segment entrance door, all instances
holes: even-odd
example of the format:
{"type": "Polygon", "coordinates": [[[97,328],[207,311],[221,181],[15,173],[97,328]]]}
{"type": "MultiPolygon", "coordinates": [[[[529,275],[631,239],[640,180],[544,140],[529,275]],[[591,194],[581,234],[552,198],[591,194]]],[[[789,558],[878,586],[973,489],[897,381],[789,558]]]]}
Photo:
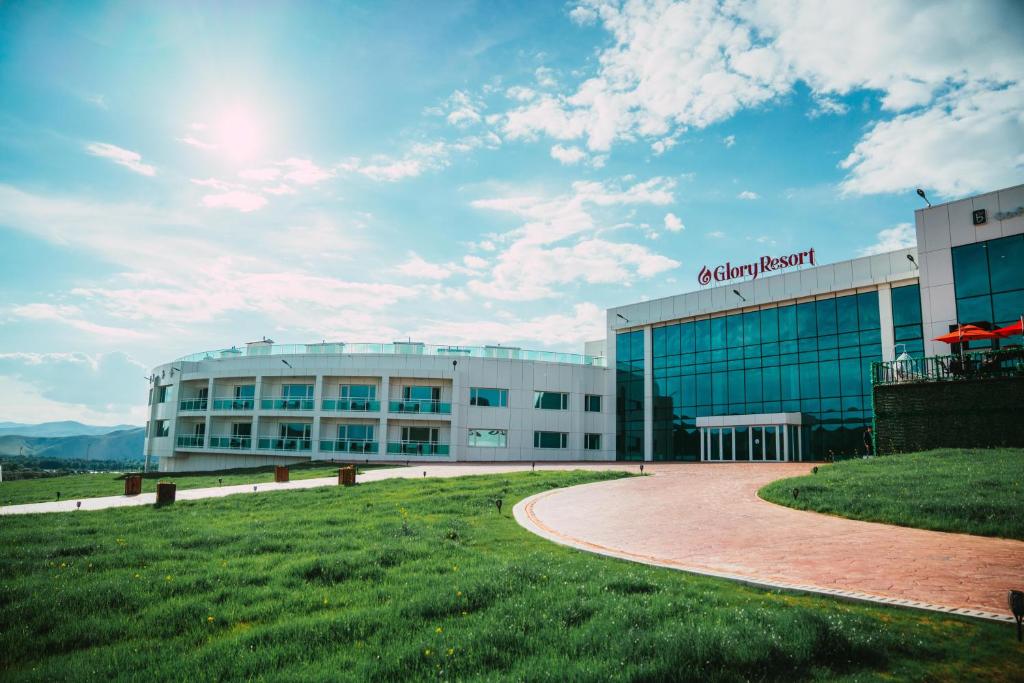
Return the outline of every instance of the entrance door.
{"type": "Polygon", "coordinates": [[[779,432],[779,428],[772,426],[766,426],[764,429],[764,459],[767,461],[775,461],[779,460],[780,449],[778,444],[779,432]]]}
{"type": "Polygon", "coordinates": [[[751,434],[751,448],[750,457],[752,461],[764,461],[764,432],[765,428],[761,426],[754,426],[750,428],[751,434]]]}

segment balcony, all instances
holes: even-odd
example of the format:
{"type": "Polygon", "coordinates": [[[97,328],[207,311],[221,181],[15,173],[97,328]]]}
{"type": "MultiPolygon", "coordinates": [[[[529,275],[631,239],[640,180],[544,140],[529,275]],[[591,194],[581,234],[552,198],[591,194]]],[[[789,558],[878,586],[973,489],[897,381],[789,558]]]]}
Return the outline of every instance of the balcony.
{"type": "Polygon", "coordinates": [[[449,455],[449,444],[442,444],[430,442],[398,441],[400,442],[387,442],[387,454],[399,454],[421,456],[445,456],[449,455]]]}
{"type": "Polygon", "coordinates": [[[252,437],[228,436],[223,437],[215,436],[210,438],[210,448],[228,449],[235,450],[250,450],[252,446],[252,437]]]}
{"type": "Polygon", "coordinates": [[[377,454],[379,447],[379,443],[375,441],[347,440],[320,440],[319,447],[321,452],[350,453],[368,453],[377,454]]]}
{"type": "Polygon", "coordinates": [[[221,397],[213,399],[213,411],[250,411],[254,409],[255,403],[254,398],[221,397]]]}
{"type": "Polygon", "coordinates": [[[347,398],[322,399],[322,410],[327,411],[345,411],[368,412],[378,412],[380,409],[380,401],[369,399],[347,398]]]}
{"type": "Polygon", "coordinates": [[[423,399],[412,399],[408,400],[389,401],[389,411],[393,413],[414,414],[444,414],[446,415],[451,413],[451,404],[438,401],[423,399]]]}
{"type": "Polygon", "coordinates": [[[312,443],[311,439],[285,438],[264,438],[262,437],[258,439],[257,450],[290,451],[310,451],[312,443]]]}
{"type": "Polygon", "coordinates": [[[303,399],[291,398],[272,398],[270,399],[261,399],[261,409],[266,410],[301,411],[310,411],[314,410],[315,402],[312,398],[303,399]]]}
{"type": "Polygon", "coordinates": [[[1024,350],[1018,349],[970,352],[961,355],[936,356],[872,363],[872,383],[876,386],[924,382],[978,380],[1024,376],[1024,350]]]}
{"type": "Polygon", "coordinates": [[[202,398],[198,398],[182,399],[179,404],[179,411],[207,411],[208,399],[204,397],[202,398]]]}
{"type": "Polygon", "coordinates": [[[176,438],[176,444],[178,447],[193,448],[204,448],[205,435],[178,435],[176,438]]]}

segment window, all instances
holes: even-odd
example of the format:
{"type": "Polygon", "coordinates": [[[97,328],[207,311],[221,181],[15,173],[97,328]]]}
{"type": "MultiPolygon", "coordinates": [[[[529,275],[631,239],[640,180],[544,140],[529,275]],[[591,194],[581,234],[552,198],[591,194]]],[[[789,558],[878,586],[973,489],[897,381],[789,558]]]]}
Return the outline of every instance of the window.
{"type": "Polygon", "coordinates": [[[339,398],[346,398],[372,400],[376,399],[376,386],[363,384],[341,384],[339,387],[339,398]]]}
{"type": "Polygon", "coordinates": [[[601,450],[601,434],[588,433],[584,435],[584,450],[601,450]]]}
{"type": "Polygon", "coordinates": [[[507,430],[492,430],[476,428],[472,428],[468,430],[468,445],[476,447],[507,447],[507,430]]]}
{"type": "Polygon", "coordinates": [[[438,402],[440,399],[440,388],[429,386],[403,386],[403,400],[408,401],[425,401],[438,402]]]}
{"type": "Polygon", "coordinates": [[[470,391],[470,404],[475,406],[490,407],[507,407],[508,390],[506,389],[472,387],[470,391]]]}
{"type": "Polygon", "coordinates": [[[154,430],[153,437],[165,437],[169,436],[169,421],[165,420],[159,420],[154,423],[154,430]]]}
{"type": "Polygon", "coordinates": [[[251,437],[252,429],[252,424],[248,422],[243,422],[239,423],[232,423],[231,436],[234,437],[251,437]]]}
{"type": "Polygon", "coordinates": [[[233,388],[233,397],[236,399],[253,399],[255,395],[255,385],[235,385],[233,388]]]}
{"type": "Polygon", "coordinates": [[[406,442],[425,443],[438,443],[439,439],[439,431],[437,428],[425,427],[402,426],[401,431],[402,441],[406,442]]]}
{"type": "Polygon", "coordinates": [[[539,409],[554,410],[568,410],[568,402],[569,396],[566,392],[534,391],[534,407],[539,409]]]}
{"type": "Polygon", "coordinates": [[[374,425],[364,424],[338,424],[338,440],[343,441],[357,441],[368,442],[374,440],[374,425]]]}
{"type": "Polygon", "coordinates": [[[282,439],[294,439],[309,440],[311,433],[311,424],[307,423],[281,423],[279,426],[279,434],[282,439]]]}
{"type": "Polygon", "coordinates": [[[157,387],[156,392],[156,403],[162,403],[166,402],[166,398],[168,386],[165,385],[157,387]]]}
{"type": "Polygon", "coordinates": [[[595,412],[600,413],[602,409],[602,397],[599,395],[593,395],[589,394],[585,396],[585,412],[595,412]]]}
{"type": "Polygon", "coordinates": [[[568,434],[563,432],[534,431],[534,447],[546,449],[563,449],[567,448],[568,434]]]}
{"type": "Polygon", "coordinates": [[[281,398],[290,399],[308,399],[313,397],[314,385],[310,384],[283,384],[281,398]]]}

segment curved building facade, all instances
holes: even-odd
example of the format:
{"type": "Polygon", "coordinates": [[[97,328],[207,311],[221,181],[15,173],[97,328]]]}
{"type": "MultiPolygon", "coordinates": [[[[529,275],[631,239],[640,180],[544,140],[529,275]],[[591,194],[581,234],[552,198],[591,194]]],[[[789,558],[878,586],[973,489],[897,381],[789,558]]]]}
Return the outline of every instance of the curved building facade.
{"type": "Polygon", "coordinates": [[[320,460],[411,461],[493,461],[614,460],[614,409],[605,398],[610,389],[602,357],[533,351],[507,347],[443,347],[417,343],[277,345],[263,341],[226,349],[195,354],[155,368],[151,380],[146,446],[147,468],[158,463],[160,471],[196,471],[320,460]]]}

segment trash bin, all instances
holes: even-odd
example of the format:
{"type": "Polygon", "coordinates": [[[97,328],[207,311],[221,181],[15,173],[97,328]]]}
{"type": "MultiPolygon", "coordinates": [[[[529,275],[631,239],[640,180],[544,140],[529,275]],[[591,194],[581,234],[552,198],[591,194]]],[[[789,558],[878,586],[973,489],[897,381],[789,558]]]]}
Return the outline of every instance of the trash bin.
{"type": "Polygon", "coordinates": [[[157,492],[156,505],[165,505],[173,503],[175,501],[176,489],[176,484],[168,482],[161,482],[157,484],[157,492]]]}
{"type": "Polygon", "coordinates": [[[275,477],[274,481],[278,483],[289,482],[289,471],[287,467],[283,466],[275,466],[275,477]]]}
{"type": "Polygon", "coordinates": [[[338,469],[338,481],[339,485],[348,486],[356,485],[356,470],[355,466],[349,465],[338,469]]]}
{"type": "Polygon", "coordinates": [[[142,479],[141,475],[128,475],[124,481],[124,495],[127,496],[139,495],[142,491],[142,479]]]}

